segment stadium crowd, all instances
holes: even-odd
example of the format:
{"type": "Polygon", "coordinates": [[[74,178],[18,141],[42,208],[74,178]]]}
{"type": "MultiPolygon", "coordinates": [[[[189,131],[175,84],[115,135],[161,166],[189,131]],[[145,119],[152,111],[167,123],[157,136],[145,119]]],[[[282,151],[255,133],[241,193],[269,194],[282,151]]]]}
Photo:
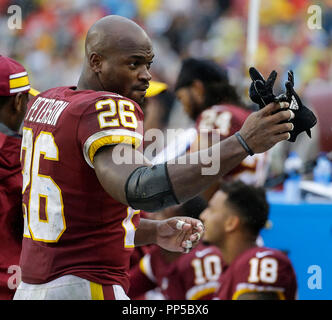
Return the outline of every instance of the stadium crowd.
{"type": "MultiPolygon", "coordinates": [[[[182,1],[166,0],[80,0],[66,1],[62,0],[48,1],[43,0],[21,1],[3,0],[0,9],[0,50],[3,55],[11,56],[26,66],[31,76],[31,80],[37,89],[44,90],[53,86],[71,84],[77,80],[79,72],[79,62],[83,55],[83,44],[85,35],[89,27],[99,18],[107,14],[118,14],[132,19],[144,27],[153,41],[156,58],[152,67],[153,77],[169,84],[174,84],[181,59],[187,56],[212,58],[229,69],[235,82],[243,78],[246,71],[246,24],[248,12],[248,1],[244,1],[214,0],[186,0],[182,1]],[[6,10],[12,4],[20,5],[24,21],[21,30],[8,30],[7,23],[9,15],[6,10]]],[[[322,10],[322,29],[316,30],[308,29],[307,20],[311,15],[306,11],[311,3],[307,0],[288,1],[284,0],[273,0],[268,2],[262,1],[260,15],[260,38],[256,59],[256,66],[264,74],[275,66],[282,76],[286,68],[292,68],[297,76],[297,87],[302,89],[313,79],[330,82],[332,75],[331,65],[332,5],[331,1],[318,1],[322,10]]]]}
{"type": "MultiPolygon", "coordinates": [[[[187,57],[206,58],[212,59],[228,69],[232,84],[236,85],[240,95],[249,102],[247,93],[249,81],[246,48],[248,1],[236,0],[182,0],[79,0],[69,1],[61,0],[49,1],[43,0],[19,1],[3,0],[0,9],[0,52],[21,62],[27,69],[34,87],[41,91],[60,85],[70,85],[77,82],[84,51],[84,37],[89,27],[101,17],[107,14],[118,14],[134,20],[145,29],[153,41],[155,58],[151,69],[153,80],[163,81],[173,88],[181,65],[181,60],[187,57]],[[9,16],[7,9],[12,4],[19,5],[22,10],[23,22],[21,29],[9,30],[7,25],[9,16]]],[[[275,88],[280,91],[286,78],[288,69],[292,69],[296,76],[296,89],[313,104],[318,91],[327,95],[326,99],[331,99],[329,94],[332,76],[331,58],[332,52],[332,1],[315,1],[321,8],[322,17],[320,21],[316,21],[321,28],[311,30],[308,26],[308,20],[311,15],[308,11],[311,2],[307,0],[272,0],[261,1],[259,43],[254,59],[255,65],[264,75],[268,74],[272,66],[279,74],[275,88]]],[[[161,109],[166,114],[161,121],[163,127],[184,127],[192,124],[173,99],[167,99],[161,109]],[[171,109],[177,111],[172,114],[171,109]]],[[[273,167],[279,174],[283,169],[281,165],[285,160],[289,147],[287,143],[283,155],[273,167]]],[[[316,153],[296,149],[307,162],[319,153],[319,146],[316,153]]],[[[319,132],[314,132],[313,137],[319,136],[319,132]]]]}

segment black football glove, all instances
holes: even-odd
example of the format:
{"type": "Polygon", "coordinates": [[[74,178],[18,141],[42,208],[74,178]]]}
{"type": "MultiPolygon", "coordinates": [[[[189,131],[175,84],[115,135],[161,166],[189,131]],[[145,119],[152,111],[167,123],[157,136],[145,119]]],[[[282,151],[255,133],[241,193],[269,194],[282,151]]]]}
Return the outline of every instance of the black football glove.
{"type": "MultiPolygon", "coordinates": [[[[294,129],[290,133],[290,139],[287,141],[295,142],[297,137],[301,132],[305,131],[311,139],[311,133],[310,129],[318,122],[313,112],[303,105],[299,97],[294,89],[294,76],[293,71],[288,71],[288,81],[285,82],[286,92],[276,97],[273,92],[273,88],[277,75],[276,71],[273,70],[266,81],[256,68],[250,67],[249,72],[252,82],[249,89],[249,95],[252,101],[258,104],[261,109],[270,103],[274,102],[278,103],[283,102],[289,102],[289,108],[294,113],[295,117],[290,122],[294,125],[294,129]]],[[[286,110],[284,109],[280,109],[279,111],[286,110]]]]}
{"type": "Polygon", "coordinates": [[[310,129],[315,126],[317,122],[317,118],[311,110],[304,106],[301,100],[297,94],[294,89],[294,73],[290,70],[288,73],[288,79],[285,83],[286,92],[276,97],[275,102],[281,102],[285,101],[289,103],[289,108],[296,116],[290,121],[294,125],[294,129],[290,132],[291,138],[287,141],[295,142],[298,135],[304,131],[306,131],[307,135],[311,138],[311,133],[310,129]]]}
{"type": "Polygon", "coordinates": [[[266,81],[259,71],[252,66],[249,70],[249,74],[252,80],[249,90],[249,95],[251,100],[255,103],[259,105],[261,109],[270,103],[274,102],[276,97],[273,92],[273,88],[275,81],[277,77],[277,72],[273,70],[270,74],[266,81]]]}

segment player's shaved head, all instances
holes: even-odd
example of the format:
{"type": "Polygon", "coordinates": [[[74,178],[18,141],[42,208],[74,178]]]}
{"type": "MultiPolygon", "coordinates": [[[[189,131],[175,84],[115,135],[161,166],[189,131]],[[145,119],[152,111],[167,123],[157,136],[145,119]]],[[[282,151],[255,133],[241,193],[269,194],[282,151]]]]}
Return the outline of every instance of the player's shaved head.
{"type": "Polygon", "coordinates": [[[92,25],[87,34],[85,44],[85,59],[82,73],[78,85],[78,89],[90,89],[98,91],[109,91],[117,93],[127,97],[139,103],[142,103],[151,77],[149,70],[153,57],[153,52],[151,40],[144,30],[136,23],[124,17],[114,15],[110,15],[102,18],[92,25]]]}
{"type": "Polygon", "coordinates": [[[110,15],[102,18],[92,25],[87,34],[85,45],[85,51],[87,56],[93,52],[104,55],[115,50],[126,50],[126,49],[136,45],[140,42],[146,42],[151,44],[151,41],[145,31],[137,24],[135,22],[124,17],[114,15],[110,15]]]}

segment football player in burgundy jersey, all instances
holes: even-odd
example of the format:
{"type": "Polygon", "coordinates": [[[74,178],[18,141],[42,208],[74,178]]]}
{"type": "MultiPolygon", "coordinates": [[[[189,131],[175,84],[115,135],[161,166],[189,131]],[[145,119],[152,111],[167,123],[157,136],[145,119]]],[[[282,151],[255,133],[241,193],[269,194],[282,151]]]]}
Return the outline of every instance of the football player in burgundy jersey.
{"type": "MultiPolygon", "coordinates": [[[[180,70],[175,88],[176,94],[182,104],[185,111],[191,119],[195,121],[195,127],[197,131],[197,137],[190,147],[191,152],[207,148],[213,143],[223,140],[235,134],[242,126],[246,119],[252,111],[244,105],[237,93],[235,87],[231,85],[226,69],[211,60],[191,58],[187,58],[183,62],[180,70]]],[[[240,179],[248,183],[261,184],[264,182],[264,164],[266,160],[266,154],[257,154],[251,157],[247,157],[233,170],[223,177],[223,179],[240,179]]],[[[204,194],[208,201],[218,188],[220,184],[216,183],[209,188],[204,194]]]]}
{"type": "Polygon", "coordinates": [[[255,300],[265,299],[269,300],[282,299],[292,300],[296,298],[297,285],[296,276],[290,260],[285,254],[278,250],[266,247],[258,247],[256,243],[257,236],[267,221],[269,206],[266,199],[264,189],[237,181],[223,184],[220,190],[216,192],[210,201],[208,207],[200,216],[204,223],[206,229],[203,239],[217,246],[221,250],[226,266],[219,280],[220,287],[216,297],[222,300],[240,299],[255,300]]]}
{"type": "MultiPolygon", "coordinates": [[[[138,265],[132,268],[130,272],[130,285],[129,295],[133,300],[148,299],[160,299],[160,295],[167,300],[209,300],[217,290],[219,286],[218,280],[223,268],[223,262],[220,251],[217,247],[200,242],[197,247],[192,250],[187,254],[172,252],[163,249],[157,246],[153,246],[141,259],[138,265]]],[[[206,202],[200,197],[196,197],[181,205],[173,206],[155,214],[156,218],[162,219],[177,215],[184,216],[198,217],[201,212],[206,208],[206,202]]]]}
{"type": "Polygon", "coordinates": [[[214,176],[200,174],[204,164],[190,161],[190,157],[185,156],[185,165],[165,163],[153,166],[143,157],[143,113],[139,105],[143,102],[151,77],[149,70],[154,55],[150,39],[143,29],[132,21],[123,17],[110,15],[99,20],[89,29],[85,44],[85,57],[81,75],[77,86],[53,88],[41,93],[29,103],[24,123],[22,144],[24,231],[24,236],[20,261],[22,272],[22,281],[16,291],[14,299],[125,299],[129,284],[128,273],[130,257],[135,245],[156,244],[169,251],[186,252],[196,246],[203,232],[201,220],[185,217],[176,217],[161,221],[140,219],[139,210],[154,211],[183,202],[191,198],[215,181],[221,175],[232,169],[246,157],[249,147],[256,153],[264,152],[278,142],[289,138],[293,125],[287,122],[293,116],[291,111],[274,112],[280,109],[280,105],[273,103],[249,117],[239,132],[243,141],[233,136],[199,154],[204,155],[209,152],[213,154],[213,161],[222,162],[222,172],[214,176]]]}
{"type": "Polygon", "coordinates": [[[31,89],[27,73],[24,67],[16,61],[8,57],[0,56],[0,227],[1,231],[0,236],[0,300],[11,299],[15,292],[15,281],[11,282],[9,278],[16,275],[21,249],[23,224],[22,209],[22,180],[20,158],[21,135],[19,132],[25,113],[31,89]]]}

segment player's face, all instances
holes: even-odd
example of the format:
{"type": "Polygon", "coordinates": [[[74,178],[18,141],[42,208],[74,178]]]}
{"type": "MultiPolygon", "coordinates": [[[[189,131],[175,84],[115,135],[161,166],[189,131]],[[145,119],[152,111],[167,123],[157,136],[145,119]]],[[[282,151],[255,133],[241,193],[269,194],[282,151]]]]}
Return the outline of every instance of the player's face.
{"type": "Polygon", "coordinates": [[[199,97],[198,97],[194,87],[192,86],[187,86],[189,87],[184,87],[177,90],[176,93],[177,98],[178,98],[182,105],[185,111],[189,117],[195,120],[197,116],[198,116],[200,112],[201,107],[200,109],[199,97]]]}
{"type": "Polygon", "coordinates": [[[203,240],[209,242],[218,246],[224,241],[225,235],[225,224],[226,220],[229,216],[229,209],[226,202],[225,202],[227,198],[227,194],[221,191],[217,191],[208,203],[208,207],[201,213],[200,218],[204,223],[205,229],[203,240]]]}
{"type": "Polygon", "coordinates": [[[139,104],[143,103],[147,88],[148,88],[151,77],[149,70],[154,56],[150,40],[148,38],[134,43],[130,43],[124,48],[118,50],[114,50],[108,59],[103,64],[103,69],[101,75],[101,81],[105,89],[105,90],[117,93],[135,101],[139,104]]]}

